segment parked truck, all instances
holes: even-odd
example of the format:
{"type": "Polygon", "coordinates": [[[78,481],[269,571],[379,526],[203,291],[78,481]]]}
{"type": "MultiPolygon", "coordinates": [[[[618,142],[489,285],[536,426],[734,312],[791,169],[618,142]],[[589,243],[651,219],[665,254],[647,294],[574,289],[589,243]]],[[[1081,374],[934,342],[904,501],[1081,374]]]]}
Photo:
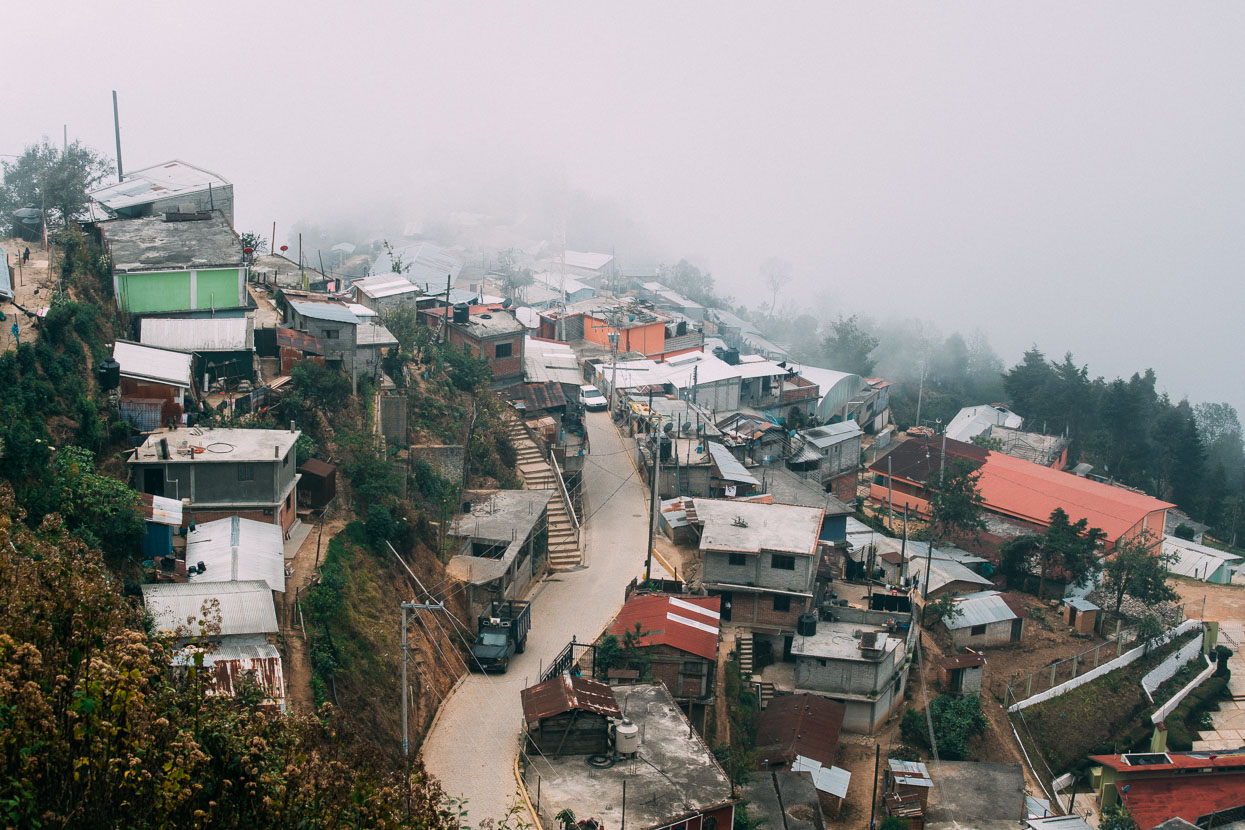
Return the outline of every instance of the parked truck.
{"type": "Polygon", "coordinates": [[[471,649],[474,667],[482,671],[506,671],[511,654],[523,653],[530,628],[530,603],[524,600],[492,601],[488,612],[478,618],[477,638],[471,649]]]}

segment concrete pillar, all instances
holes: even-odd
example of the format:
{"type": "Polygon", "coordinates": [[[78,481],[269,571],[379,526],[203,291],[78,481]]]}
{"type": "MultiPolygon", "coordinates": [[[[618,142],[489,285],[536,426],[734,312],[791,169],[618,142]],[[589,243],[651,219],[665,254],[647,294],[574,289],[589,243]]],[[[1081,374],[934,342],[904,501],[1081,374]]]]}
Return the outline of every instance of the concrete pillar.
{"type": "Polygon", "coordinates": [[[1164,722],[1155,725],[1154,731],[1152,735],[1149,751],[1153,753],[1162,753],[1167,751],[1167,729],[1164,722]]]}

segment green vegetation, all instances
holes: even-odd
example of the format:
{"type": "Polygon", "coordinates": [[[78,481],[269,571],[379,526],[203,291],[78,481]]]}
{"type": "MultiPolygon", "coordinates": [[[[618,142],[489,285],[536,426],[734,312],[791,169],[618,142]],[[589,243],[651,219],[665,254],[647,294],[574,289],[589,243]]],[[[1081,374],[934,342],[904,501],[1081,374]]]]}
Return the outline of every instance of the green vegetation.
{"type": "Polygon", "coordinates": [[[121,592],[98,552],[89,548],[54,516],[34,526],[23,521],[11,487],[0,483],[0,582],[6,586],[6,613],[0,616],[0,822],[9,827],[113,827],[122,816],[127,827],[308,827],[341,826],[447,828],[458,825],[438,786],[415,765],[407,776],[385,771],[391,767],[327,718],[273,717],[260,711],[261,690],[244,683],[235,697],[210,696],[199,663],[175,669],[170,644],[147,635],[141,613],[121,592]]]}
{"type": "Polygon", "coordinates": [[[1104,810],[1099,822],[1099,830],[1136,830],[1137,825],[1132,819],[1126,807],[1122,805],[1118,805],[1104,810]]]}
{"type": "MultiPolygon", "coordinates": [[[[1172,751],[1190,751],[1199,731],[1213,729],[1209,713],[1217,707],[1219,701],[1230,696],[1227,688],[1230,677],[1227,661],[1232,652],[1220,645],[1216,650],[1218,659],[1216,671],[1188,695],[1165,720],[1168,731],[1167,746],[1172,751]]],[[[1200,659],[1189,663],[1165,686],[1173,690],[1182,688],[1204,669],[1204,664],[1200,659]]]]}
{"type": "Polygon", "coordinates": [[[1178,593],[1167,584],[1167,568],[1178,558],[1175,553],[1163,551],[1156,538],[1147,531],[1143,531],[1140,535],[1119,544],[1104,566],[1104,588],[1116,594],[1115,612],[1119,612],[1125,593],[1150,606],[1178,598],[1178,593]]]}
{"type": "Polygon", "coordinates": [[[986,527],[981,515],[984,502],[977,485],[980,475],[978,470],[964,460],[956,459],[949,462],[941,472],[937,480],[925,483],[929,493],[930,521],[919,535],[936,548],[942,541],[964,535],[975,534],[986,527]]]}
{"type": "Polygon", "coordinates": [[[725,665],[725,698],[719,705],[726,705],[729,733],[729,742],[719,743],[714,749],[714,754],[722,764],[733,785],[737,786],[747,782],[750,773],[754,770],[756,761],[755,744],[758,701],[752,687],[744,681],[738,661],[731,659],[725,665]]]}
{"type": "Polygon", "coordinates": [[[651,668],[652,656],[650,647],[640,645],[641,640],[653,632],[642,631],[641,623],[637,622],[634,627],[624,632],[622,639],[611,633],[604,634],[598,642],[594,662],[594,668],[602,678],[607,670],[616,668],[637,670],[642,679],[651,679],[651,668]]]}
{"type": "Polygon", "coordinates": [[[829,331],[822,342],[822,349],[827,359],[836,370],[857,374],[864,378],[872,375],[875,363],[871,355],[878,346],[879,341],[876,336],[860,325],[857,316],[844,317],[840,315],[835,321],[829,324],[829,331]]]}
{"type": "Polygon", "coordinates": [[[1001,549],[1001,569],[1009,586],[1024,590],[1029,586],[1034,570],[1038,573],[1037,597],[1044,598],[1047,579],[1056,573],[1069,584],[1081,584],[1101,567],[1098,556],[1102,541],[1106,535],[1100,528],[1090,528],[1085,517],[1072,524],[1063,508],[1056,508],[1050,515],[1048,528],[1040,535],[1029,535],[1018,537],[1004,544],[1001,549]]]}
{"type": "Polygon", "coordinates": [[[927,611],[933,623],[944,622],[953,622],[964,613],[959,603],[955,602],[955,596],[949,593],[944,593],[935,600],[928,604],[927,611]]]}
{"type": "Polygon", "coordinates": [[[41,224],[24,224],[14,217],[14,211],[31,208],[45,210],[50,224],[68,226],[68,219],[80,214],[88,203],[88,192],[113,173],[112,164],[102,155],[76,141],[63,149],[53,144],[45,137],[40,143],[28,146],[16,160],[0,162],[2,181],[0,185],[0,222],[11,235],[20,235],[29,240],[37,238],[41,232],[41,224]]]}
{"type": "MultiPolygon", "coordinates": [[[[976,695],[954,696],[943,694],[930,701],[930,718],[933,723],[934,736],[940,758],[951,760],[964,760],[969,758],[969,743],[975,737],[984,733],[988,723],[976,695]]],[[[900,729],[906,744],[931,750],[928,722],[922,710],[908,708],[901,720],[900,729]]]]}

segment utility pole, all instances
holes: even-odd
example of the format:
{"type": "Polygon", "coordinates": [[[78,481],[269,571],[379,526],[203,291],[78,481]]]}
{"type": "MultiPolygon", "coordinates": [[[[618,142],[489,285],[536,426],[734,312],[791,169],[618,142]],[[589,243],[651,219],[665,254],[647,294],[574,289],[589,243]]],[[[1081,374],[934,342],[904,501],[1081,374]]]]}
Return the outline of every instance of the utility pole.
{"type": "Polygon", "coordinates": [[[871,804],[869,825],[870,830],[874,827],[878,781],[878,775],[880,763],[880,743],[875,745],[875,769],[873,779],[873,794],[871,804]]]}
{"type": "Polygon", "coordinates": [[[113,90],[112,95],[114,114],[114,124],[116,145],[117,167],[118,182],[123,181],[123,172],[120,135],[119,126],[119,118],[117,92],[113,90]]]}
{"type": "Polygon", "coordinates": [[[400,603],[402,614],[401,624],[402,684],[401,696],[402,700],[402,746],[404,759],[409,758],[408,698],[407,664],[409,648],[408,643],[408,612],[415,610],[445,610],[444,602],[428,603],[417,603],[413,602],[400,603]]]}
{"type": "Polygon", "coordinates": [[[906,502],[905,506],[903,520],[903,533],[901,545],[901,554],[900,583],[902,584],[906,575],[907,566],[906,549],[906,545],[908,538],[908,505],[906,502]]]}
{"type": "MultiPolygon", "coordinates": [[[[941,453],[939,479],[939,486],[942,487],[945,467],[946,449],[946,442],[947,440],[945,431],[942,432],[941,453]]],[[[939,418],[936,422],[938,428],[941,429],[941,419],[939,418]]]]}
{"type": "Polygon", "coordinates": [[[657,494],[658,489],[661,443],[660,438],[660,428],[655,428],[653,423],[652,400],[652,392],[650,386],[649,399],[648,422],[653,443],[652,448],[653,457],[651,482],[649,526],[648,531],[648,545],[645,570],[645,580],[651,580],[651,565],[655,543],[654,536],[658,504],[657,494]]]}
{"type": "Polygon", "coordinates": [[[452,283],[452,274],[447,274],[445,317],[442,325],[440,342],[444,342],[448,337],[448,327],[451,321],[451,302],[450,302],[452,283]]]}
{"type": "Polygon", "coordinates": [[[888,472],[887,474],[888,496],[888,520],[887,525],[888,529],[888,533],[891,532],[893,525],[893,489],[892,466],[892,458],[888,454],[887,463],[888,472]]]}

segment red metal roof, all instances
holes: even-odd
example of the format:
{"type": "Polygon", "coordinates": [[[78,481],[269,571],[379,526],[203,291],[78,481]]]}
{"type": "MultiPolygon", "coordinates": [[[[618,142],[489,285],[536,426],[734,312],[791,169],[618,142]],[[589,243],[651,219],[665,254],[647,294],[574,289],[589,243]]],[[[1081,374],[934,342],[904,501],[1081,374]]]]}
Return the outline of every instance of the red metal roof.
{"type": "Polygon", "coordinates": [[[810,694],[796,694],[775,696],[758,717],[756,742],[758,769],[771,768],[791,763],[799,755],[818,761],[825,767],[833,766],[845,712],[845,704],[810,694]]]}
{"type": "Polygon", "coordinates": [[[1142,828],[1150,828],[1176,816],[1195,824],[1199,818],[1218,810],[1227,810],[1245,805],[1245,770],[1239,772],[1202,776],[1189,775],[1157,779],[1127,780],[1128,792],[1122,792],[1123,784],[1119,785],[1121,799],[1126,806],[1133,820],[1142,828]]]}
{"type": "Polygon", "coordinates": [[[1114,755],[1090,756],[1090,759],[1121,772],[1135,775],[1168,772],[1191,769],[1210,769],[1245,768],[1245,748],[1222,752],[1205,751],[1194,753],[1166,753],[1171,763],[1161,764],[1130,764],[1127,758],[1137,755],[1150,755],[1159,753],[1132,753],[1128,755],[1114,755]]]}
{"type": "Polygon", "coordinates": [[[611,687],[606,684],[586,678],[567,675],[562,675],[521,691],[521,697],[525,720],[530,723],[575,709],[590,711],[610,717],[622,717],[611,687]]]}
{"type": "MultiPolygon", "coordinates": [[[[1054,509],[1061,506],[1073,523],[1085,517],[1090,527],[1098,527],[1105,531],[1109,541],[1117,540],[1151,513],[1176,506],[1146,495],[1094,481],[1000,453],[990,452],[981,470],[978,486],[988,509],[1011,515],[1046,526],[1054,509]]],[[[1163,526],[1160,521],[1151,531],[1157,535],[1163,534],[1163,526]]]]}
{"type": "Polygon", "coordinates": [[[666,645],[711,660],[716,660],[720,621],[720,597],[696,597],[661,595],[635,596],[623,606],[609,632],[619,638],[639,624],[646,636],[639,639],[639,645],[666,645]]]}

